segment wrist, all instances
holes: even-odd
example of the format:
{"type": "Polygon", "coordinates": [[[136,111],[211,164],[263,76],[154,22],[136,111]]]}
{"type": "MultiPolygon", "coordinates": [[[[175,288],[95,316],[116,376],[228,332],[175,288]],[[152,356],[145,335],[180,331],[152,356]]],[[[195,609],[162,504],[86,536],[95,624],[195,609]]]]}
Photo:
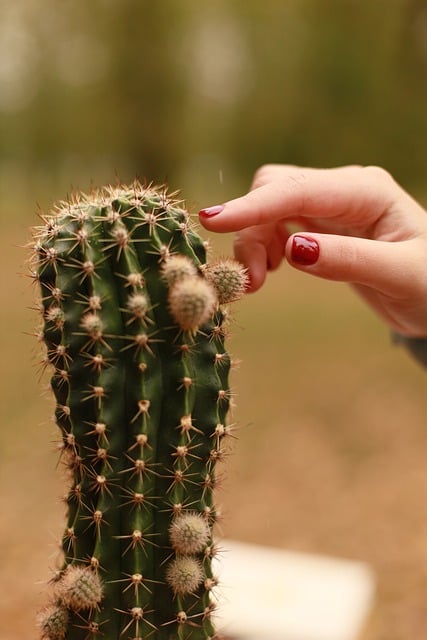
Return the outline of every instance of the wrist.
{"type": "Polygon", "coordinates": [[[395,331],[393,331],[391,335],[393,344],[402,345],[422,366],[427,367],[427,337],[416,337],[406,336],[395,331]]]}

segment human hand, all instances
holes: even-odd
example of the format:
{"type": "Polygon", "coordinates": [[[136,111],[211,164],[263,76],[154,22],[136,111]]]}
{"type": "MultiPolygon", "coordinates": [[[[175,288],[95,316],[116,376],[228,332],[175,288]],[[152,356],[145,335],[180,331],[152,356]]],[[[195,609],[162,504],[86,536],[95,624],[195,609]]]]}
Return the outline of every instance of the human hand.
{"type": "Polygon", "coordinates": [[[295,268],[326,279],[351,283],[373,309],[395,330],[407,336],[427,337],[427,212],[381,168],[352,166],[329,169],[314,169],[283,165],[265,165],[256,172],[250,191],[242,197],[202,210],[199,214],[200,220],[206,229],[217,232],[237,232],[234,245],[236,258],[247,267],[252,291],[258,290],[264,282],[267,271],[277,269],[284,257],[295,268]],[[296,225],[302,230],[292,234],[291,227],[296,225]]]}

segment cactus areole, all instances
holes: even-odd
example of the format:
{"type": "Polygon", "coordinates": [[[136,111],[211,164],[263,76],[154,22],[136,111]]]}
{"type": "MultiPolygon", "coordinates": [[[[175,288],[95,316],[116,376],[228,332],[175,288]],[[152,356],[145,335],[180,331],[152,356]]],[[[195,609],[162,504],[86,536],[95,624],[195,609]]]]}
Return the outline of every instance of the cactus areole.
{"type": "Polygon", "coordinates": [[[146,188],[137,183],[127,187],[108,187],[90,195],[79,195],[57,206],[34,231],[34,276],[41,290],[42,338],[46,348],[45,362],[52,370],[51,386],[56,400],[55,419],[61,435],[61,455],[69,481],[66,500],[67,520],[61,544],[61,566],[51,583],[49,601],[39,617],[40,634],[46,640],[185,639],[206,639],[215,637],[212,615],[215,601],[211,593],[217,582],[210,563],[216,549],[211,533],[217,516],[213,496],[217,478],[216,466],[224,455],[224,440],[232,428],[226,423],[231,400],[228,379],[230,359],[224,348],[227,284],[231,282],[230,301],[236,299],[236,288],[243,292],[247,278],[241,266],[225,261],[223,269],[210,269],[206,262],[205,244],[192,228],[188,212],[162,188],[146,188]]]}

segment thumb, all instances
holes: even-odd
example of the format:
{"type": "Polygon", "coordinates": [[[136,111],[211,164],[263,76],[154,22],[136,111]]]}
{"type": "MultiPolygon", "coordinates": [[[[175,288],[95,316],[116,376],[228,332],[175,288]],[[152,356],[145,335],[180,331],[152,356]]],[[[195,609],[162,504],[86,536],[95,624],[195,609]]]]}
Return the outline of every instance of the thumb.
{"type": "Polygon", "coordinates": [[[306,234],[298,233],[290,236],[286,244],[285,253],[287,261],[296,268],[322,278],[367,286],[391,297],[406,297],[409,290],[413,289],[420,277],[420,259],[417,239],[398,242],[387,242],[354,237],[324,234],[306,234]]]}

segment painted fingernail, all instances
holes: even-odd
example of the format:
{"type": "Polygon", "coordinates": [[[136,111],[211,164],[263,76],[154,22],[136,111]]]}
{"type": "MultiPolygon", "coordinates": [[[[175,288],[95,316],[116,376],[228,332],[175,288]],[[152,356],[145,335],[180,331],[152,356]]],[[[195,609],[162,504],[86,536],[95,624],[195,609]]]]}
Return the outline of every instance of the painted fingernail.
{"type": "Polygon", "coordinates": [[[199,210],[199,216],[203,218],[210,218],[217,215],[223,211],[224,207],[224,205],[216,205],[201,210],[200,212],[199,210]]]}
{"type": "Polygon", "coordinates": [[[311,237],[295,235],[292,242],[291,253],[291,258],[292,262],[302,265],[312,265],[316,263],[319,257],[319,243],[311,237]]]}

